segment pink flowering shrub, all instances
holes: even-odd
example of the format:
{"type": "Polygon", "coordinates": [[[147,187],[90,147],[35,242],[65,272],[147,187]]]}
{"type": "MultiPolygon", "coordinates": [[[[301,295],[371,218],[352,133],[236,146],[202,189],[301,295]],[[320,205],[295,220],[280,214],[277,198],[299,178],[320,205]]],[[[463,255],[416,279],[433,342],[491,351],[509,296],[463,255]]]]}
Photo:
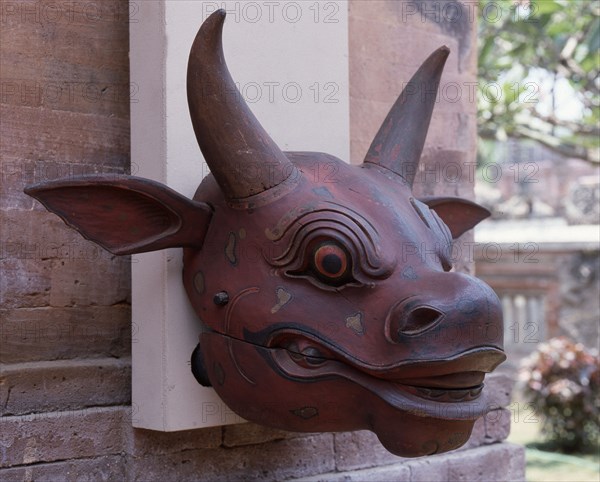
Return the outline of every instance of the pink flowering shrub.
{"type": "Polygon", "coordinates": [[[597,353],[593,353],[585,348],[581,343],[575,343],[565,337],[557,337],[539,345],[538,349],[521,363],[520,378],[524,385],[524,392],[527,399],[532,403],[539,415],[543,417],[543,432],[549,440],[561,449],[568,452],[580,451],[597,443],[600,432],[600,361],[597,353]]]}

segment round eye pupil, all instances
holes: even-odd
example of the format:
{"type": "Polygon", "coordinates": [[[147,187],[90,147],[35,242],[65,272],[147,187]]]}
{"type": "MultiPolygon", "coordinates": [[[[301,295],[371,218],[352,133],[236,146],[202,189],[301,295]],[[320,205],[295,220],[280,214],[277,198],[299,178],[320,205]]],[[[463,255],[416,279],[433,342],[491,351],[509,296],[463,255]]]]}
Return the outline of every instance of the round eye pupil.
{"type": "Polygon", "coordinates": [[[328,254],[323,257],[322,264],[323,270],[328,273],[334,275],[338,274],[342,269],[342,265],[343,265],[342,261],[338,255],[332,254],[328,254]]]}
{"type": "Polygon", "coordinates": [[[348,256],[344,250],[336,244],[332,243],[324,243],[315,250],[313,265],[317,273],[329,280],[341,280],[348,270],[348,256]]]}

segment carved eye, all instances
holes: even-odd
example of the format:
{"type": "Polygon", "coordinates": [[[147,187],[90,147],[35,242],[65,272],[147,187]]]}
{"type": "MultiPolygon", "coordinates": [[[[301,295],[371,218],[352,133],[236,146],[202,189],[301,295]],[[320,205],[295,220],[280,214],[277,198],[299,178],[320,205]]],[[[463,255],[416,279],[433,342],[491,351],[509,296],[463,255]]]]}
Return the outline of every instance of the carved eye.
{"type": "Polygon", "coordinates": [[[314,248],[311,265],[314,273],[318,278],[327,283],[338,286],[348,281],[351,274],[351,259],[349,254],[341,245],[334,241],[326,241],[320,243],[314,248]]]}

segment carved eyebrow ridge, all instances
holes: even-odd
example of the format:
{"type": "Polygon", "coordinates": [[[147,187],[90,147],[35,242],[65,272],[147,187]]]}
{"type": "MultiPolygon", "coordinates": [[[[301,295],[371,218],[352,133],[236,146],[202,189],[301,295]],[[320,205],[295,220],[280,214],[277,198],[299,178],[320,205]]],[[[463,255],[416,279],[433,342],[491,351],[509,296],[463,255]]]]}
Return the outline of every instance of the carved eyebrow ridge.
{"type": "Polygon", "coordinates": [[[395,260],[386,259],[381,248],[380,237],[375,227],[361,215],[355,211],[337,203],[329,202],[323,202],[307,206],[303,206],[296,210],[299,215],[294,217],[287,215],[284,222],[280,222],[273,230],[267,230],[273,235],[276,231],[277,235],[271,237],[275,244],[284,246],[276,257],[265,254],[266,261],[275,266],[285,266],[289,272],[295,270],[304,263],[305,252],[310,241],[319,237],[327,237],[338,240],[348,248],[357,266],[354,266],[355,275],[363,274],[371,278],[384,278],[390,275],[395,265],[395,260]]]}
{"type": "Polygon", "coordinates": [[[315,213],[323,213],[328,212],[340,214],[348,218],[355,224],[369,237],[370,241],[374,243],[379,237],[376,229],[371,222],[356,211],[338,203],[327,201],[317,203],[311,203],[294,210],[299,214],[295,217],[288,215],[281,219],[274,228],[267,230],[267,236],[274,241],[279,241],[294,224],[299,223],[302,218],[315,213]],[[333,205],[336,208],[328,208],[333,205]]]}

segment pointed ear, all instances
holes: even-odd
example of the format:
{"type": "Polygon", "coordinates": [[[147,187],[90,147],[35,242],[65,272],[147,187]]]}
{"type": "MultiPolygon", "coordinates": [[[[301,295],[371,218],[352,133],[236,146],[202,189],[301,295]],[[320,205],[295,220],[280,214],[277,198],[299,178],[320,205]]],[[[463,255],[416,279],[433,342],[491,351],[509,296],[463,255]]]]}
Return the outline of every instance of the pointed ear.
{"type": "Polygon", "coordinates": [[[213,212],[209,205],[191,200],[158,182],[131,176],[79,176],[74,178],[41,183],[24,188],[25,193],[37,199],[50,211],[55,213],[85,237],[113,253],[119,255],[147,252],[172,247],[192,247],[201,248],[213,212]]]}
{"type": "Polygon", "coordinates": [[[450,229],[453,239],[456,239],[483,220],[491,215],[490,211],[474,202],[465,199],[454,197],[426,197],[419,200],[426,204],[430,209],[434,210],[450,229]]]}

